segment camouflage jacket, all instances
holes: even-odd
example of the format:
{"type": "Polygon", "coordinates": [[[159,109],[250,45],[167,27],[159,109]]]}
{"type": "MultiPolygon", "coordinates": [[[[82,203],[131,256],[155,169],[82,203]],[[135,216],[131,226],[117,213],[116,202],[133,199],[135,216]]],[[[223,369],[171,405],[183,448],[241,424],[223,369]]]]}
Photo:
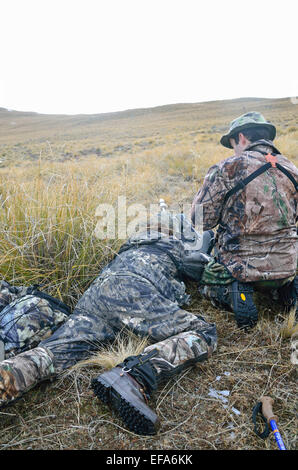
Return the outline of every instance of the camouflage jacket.
{"type": "Polygon", "coordinates": [[[249,282],[264,280],[282,279],[295,275],[297,263],[297,236],[296,232],[297,210],[297,193],[293,184],[278,168],[271,168],[259,176],[242,189],[234,194],[225,202],[225,196],[239,181],[244,179],[267,162],[265,156],[262,152],[277,154],[278,162],[290,172],[298,182],[298,169],[276,149],[271,141],[261,140],[252,144],[239,156],[233,156],[222,161],[210,168],[204,180],[203,185],[195,197],[192,206],[192,221],[194,222],[197,205],[203,205],[203,226],[205,231],[218,226],[217,239],[218,261],[226,266],[233,277],[239,280],[249,282]]]}
{"type": "Polygon", "coordinates": [[[180,276],[178,268],[183,250],[183,245],[180,240],[152,231],[150,234],[143,232],[134,237],[132,237],[122,245],[118,255],[104,268],[96,282],[102,282],[106,277],[115,276],[135,276],[150,283],[153,286],[164,296],[173,302],[182,305],[188,302],[189,297],[186,293],[185,285],[180,276]]]}

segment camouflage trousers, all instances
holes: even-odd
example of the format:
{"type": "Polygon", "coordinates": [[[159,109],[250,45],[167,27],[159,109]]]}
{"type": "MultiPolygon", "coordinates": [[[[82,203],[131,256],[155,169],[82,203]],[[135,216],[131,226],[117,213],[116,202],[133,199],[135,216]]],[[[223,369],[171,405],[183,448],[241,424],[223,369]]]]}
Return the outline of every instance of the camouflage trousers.
{"type": "MultiPolygon", "coordinates": [[[[113,341],[118,333],[125,328],[142,337],[147,337],[154,343],[164,340],[186,331],[198,332],[200,333],[205,331],[212,348],[216,342],[215,326],[181,308],[176,301],[170,300],[155,288],[151,282],[138,275],[109,275],[104,278],[100,277],[93,283],[80,299],[72,315],[52,336],[41,342],[40,346],[48,349],[53,353],[56,370],[63,370],[88,357],[92,351],[99,350],[101,345],[113,341]],[[209,331],[213,331],[209,338],[209,331]]],[[[173,289],[177,289],[177,282],[173,283],[173,289]]]]}
{"type": "Polygon", "coordinates": [[[38,347],[22,353],[18,355],[3,361],[0,364],[0,406],[4,405],[17,398],[41,381],[55,373],[53,362],[53,357],[50,352],[42,348],[38,347]]]}
{"type": "MultiPolygon", "coordinates": [[[[216,326],[200,317],[184,310],[175,302],[162,295],[150,282],[140,276],[122,275],[110,275],[104,278],[100,277],[92,284],[79,301],[73,313],[64,324],[55,331],[52,336],[41,342],[38,347],[0,363],[0,379],[4,385],[8,378],[2,371],[11,371],[14,377],[14,393],[18,396],[39,381],[53,373],[61,372],[89,356],[103,345],[113,341],[118,333],[125,328],[142,337],[148,337],[153,344],[144,349],[144,353],[149,352],[153,347],[158,350],[158,354],[152,361],[158,375],[166,374],[181,370],[196,362],[206,360],[217,347],[216,326]],[[34,372],[40,364],[39,373],[35,372],[32,378],[28,378],[28,374],[22,374],[24,367],[31,368],[34,372]]],[[[3,391],[0,401],[5,399],[5,392],[3,391]]],[[[174,289],[177,284],[173,283],[174,289]]]]}
{"type": "MultiPolygon", "coordinates": [[[[208,286],[207,291],[213,292],[210,286],[225,286],[229,285],[236,280],[230,273],[226,267],[226,266],[221,263],[218,263],[213,257],[207,265],[205,265],[202,277],[200,281],[200,285],[208,286]]],[[[267,290],[280,288],[287,284],[287,283],[292,282],[295,277],[295,275],[284,279],[264,280],[251,282],[251,285],[257,289],[263,289],[267,290]]]]}
{"type": "MultiPolygon", "coordinates": [[[[219,285],[211,284],[200,284],[198,288],[199,293],[208,300],[210,300],[213,306],[219,308],[225,309],[232,312],[233,310],[232,296],[232,292],[231,283],[223,284],[217,284],[219,285]]],[[[275,301],[281,302],[280,297],[280,290],[284,287],[290,284],[294,280],[295,276],[286,279],[280,280],[266,281],[254,282],[250,283],[254,290],[260,292],[270,292],[270,294],[275,301]]],[[[236,281],[233,277],[231,281],[236,281]]]]}

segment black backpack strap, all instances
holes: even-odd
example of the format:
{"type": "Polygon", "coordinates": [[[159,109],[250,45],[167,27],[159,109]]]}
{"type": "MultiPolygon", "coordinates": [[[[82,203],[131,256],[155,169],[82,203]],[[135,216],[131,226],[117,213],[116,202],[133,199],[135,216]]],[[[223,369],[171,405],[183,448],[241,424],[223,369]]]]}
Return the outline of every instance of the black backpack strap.
{"type": "Polygon", "coordinates": [[[278,168],[284,175],[288,177],[293,184],[297,193],[298,189],[298,184],[295,179],[289,171],[284,167],[277,162],[275,153],[269,154],[265,152],[259,151],[261,153],[266,156],[267,163],[260,167],[246,178],[242,180],[240,180],[238,184],[233,188],[227,192],[224,199],[224,203],[234,194],[238,191],[244,189],[245,186],[257,177],[262,174],[270,168],[278,168]]]}
{"type": "Polygon", "coordinates": [[[276,167],[284,174],[290,179],[294,186],[296,191],[298,191],[298,184],[290,172],[284,167],[278,163],[276,163],[276,167]]]}
{"type": "Polygon", "coordinates": [[[268,154],[269,153],[259,150],[258,151],[264,155],[265,155],[267,161],[270,162],[272,167],[275,167],[279,169],[284,175],[288,177],[293,184],[295,188],[296,191],[298,191],[298,184],[292,174],[284,167],[279,163],[278,162],[276,156],[278,154],[274,153],[268,154]]]}
{"type": "Polygon", "coordinates": [[[239,181],[239,183],[233,188],[227,192],[224,199],[224,204],[228,199],[228,198],[234,194],[238,191],[242,189],[249,183],[254,179],[266,171],[271,167],[271,163],[268,162],[268,163],[262,166],[255,171],[247,177],[244,179],[239,181]]]}

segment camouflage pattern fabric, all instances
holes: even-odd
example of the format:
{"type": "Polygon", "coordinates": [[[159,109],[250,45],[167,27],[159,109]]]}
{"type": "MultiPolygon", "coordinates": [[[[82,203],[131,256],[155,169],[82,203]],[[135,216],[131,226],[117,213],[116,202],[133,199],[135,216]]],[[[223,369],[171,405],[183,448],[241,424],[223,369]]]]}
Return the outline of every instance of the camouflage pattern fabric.
{"type": "Polygon", "coordinates": [[[154,343],[188,330],[195,330],[198,318],[180,307],[189,302],[189,297],[186,293],[184,283],[180,280],[177,265],[181,255],[182,242],[170,237],[162,237],[156,244],[148,245],[133,246],[122,252],[106,267],[83,295],[77,304],[71,317],[49,338],[41,342],[40,346],[48,348],[54,354],[56,370],[62,370],[89,356],[91,351],[98,349],[102,344],[113,340],[118,332],[125,328],[129,329],[139,336],[144,337],[148,336],[154,343]],[[170,258],[166,251],[158,249],[161,245],[172,253],[170,258]]]}
{"type": "Polygon", "coordinates": [[[54,373],[54,369],[52,359],[52,354],[44,348],[36,348],[32,350],[22,353],[15,357],[5,360],[0,363],[0,406],[20,397],[27,391],[33,387],[42,380],[47,378],[54,373]]]}
{"type": "MultiPolygon", "coordinates": [[[[217,263],[215,259],[213,259],[205,266],[199,285],[229,285],[235,280],[224,265],[217,263]]],[[[254,287],[258,288],[271,289],[275,289],[279,288],[292,281],[296,277],[294,275],[284,279],[269,280],[263,281],[256,281],[251,283],[254,287]]]]}
{"type": "Polygon", "coordinates": [[[284,279],[273,280],[261,281],[257,281],[251,284],[257,289],[274,290],[282,287],[289,283],[290,283],[295,279],[296,275],[294,273],[294,275],[284,279]]]}
{"type": "Polygon", "coordinates": [[[102,345],[114,340],[119,331],[127,328],[142,337],[148,337],[153,342],[164,342],[159,346],[160,356],[156,366],[158,370],[169,371],[176,370],[199,360],[204,360],[216,347],[216,333],[215,326],[181,308],[190,299],[185,290],[185,286],[179,277],[178,266],[183,246],[182,242],[170,236],[163,236],[159,234],[160,240],[155,244],[136,245],[132,244],[113,259],[90,286],[78,302],[72,314],[50,337],[41,341],[39,347],[0,363],[0,369],[8,373],[3,375],[3,397],[5,393],[5,384],[8,388],[7,397],[14,396],[49,373],[58,373],[88,357],[102,345]],[[45,368],[40,361],[41,368],[40,375],[35,371],[31,382],[26,379],[28,370],[38,367],[40,354],[47,359],[45,368]],[[26,376],[23,384],[20,383],[22,374],[26,376]]]}
{"type": "MultiPolygon", "coordinates": [[[[282,172],[275,168],[271,168],[251,182],[240,191],[233,195],[224,203],[225,196],[240,180],[245,178],[266,163],[265,156],[259,151],[279,153],[275,147],[271,141],[262,140],[252,144],[239,156],[232,156],[211,167],[206,176],[202,187],[194,199],[192,207],[192,219],[194,223],[197,204],[203,206],[203,230],[210,230],[219,224],[217,235],[216,247],[218,251],[217,260],[220,264],[225,265],[232,277],[243,282],[263,281],[289,278],[295,274],[297,263],[297,236],[296,232],[297,210],[297,194],[292,183],[282,172]]],[[[298,177],[298,169],[287,159],[280,154],[277,157],[279,163],[287,169],[297,181],[298,177]]]]}
{"type": "Polygon", "coordinates": [[[200,285],[226,285],[231,283],[235,280],[224,265],[217,263],[215,259],[213,259],[205,266],[202,277],[200,281],[200,285]]]}
{"type": "MultiPolygon", "coordinates": [[[[20,352],[38,345],[41,340],[51,335],[53,331],[69,317],[58,309],[53,308],[46,299],[42,299],[32,295],[25,295],[19,299],[19,294],[16,299],[10,302],[0,313],[0,337],[4,343],[5,353],[5,358],[8,358],[20,352]]],[[[20,292],[24,293],[24,289],[20,289],[20,292]]]]}
{"type": "Polygon", "coordinates": [[[226,285],[199,285],[198,292],[205,298],[210,301],[215,308],[219,308],[230,312],[234,311],[233,310],[232,300],[230,290],[231,283],[226,285]]]}
{"type": "Polygon", "coordinates": [[[269,137],[272,142],[276,135],[276,129],[274,125],[266,120],[263,115],[258,112],[253,111],[244,114],[241,116],[235,119],[231,122],[228,134],[223,135],[221,139],[220,138],[220,143],[224,146],[228,148],[232,148],[230,142],[230,138],[237,133],[241,132],[250,128],[263,127],[270,131],[269,137]]]}
{"type": "Polygon", "coordinates": [[[144,349],[145,355],[154,349],[158,351],[158,355],[149,360],[153,365],[158,375],[158,381],[177,373],[187,367],[196,363],[206,360],[217,349],[217,338],[215,325],[207,322],[201,317],[196,317],[196,323],[194,320],[192,325],[197,327],[190,331],[186,331],[149,346],[144,349]]]}
{"type": "MultiPolygon", "coordinates": [[[[205,298],[211,301],[212,305],[215,307],[229,311],[233,312],[233,307],[231,293],[231,283],[223,284],[218,283],[214,282],[215,283],[203,284],[201,283],[198,288],[198,292],[205,298]]],[[[279,296],[278,290],[292,282],[296,276],[293,276],[289,278],[284,280],[261,281],[250,283],[256,291],[264,292],[264,291],[268,292],[269,290],[273,299],[277,300],[279,296]]],[[[214,277],[214,281],[217,279],[214,277]]],[[[282,303],[283,307],[285,305],[282,303]]]]}
{"type": "Polygon", "coordinates": [[[4,280],[2,280],[0,284],[0,312],[10,303],[15,300],[21,297],[27,293],[28,288],[24,286],[18,286],[20,287],[10,285],[9,283],[4,280]]]}

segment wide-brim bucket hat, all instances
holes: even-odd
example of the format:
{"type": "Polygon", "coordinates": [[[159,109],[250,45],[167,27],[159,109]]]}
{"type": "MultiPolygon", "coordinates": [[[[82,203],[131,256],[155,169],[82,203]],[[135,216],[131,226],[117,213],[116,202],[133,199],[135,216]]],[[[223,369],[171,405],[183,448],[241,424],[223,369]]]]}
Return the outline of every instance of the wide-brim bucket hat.
{"type": "Polygon", "coordinates": [[[230,127],[229,132],[221,137],[220,142],[223,146],[233,149],[230,143],[230,138],[236,134],[246,129],[256,127],[260,127],[267,128],[270,133],[270,140],[273,141],[276,135],[276,127],[264,118],[264,116],[258,112],[249,112],[237,118],[230,123],[230,127]]]}

